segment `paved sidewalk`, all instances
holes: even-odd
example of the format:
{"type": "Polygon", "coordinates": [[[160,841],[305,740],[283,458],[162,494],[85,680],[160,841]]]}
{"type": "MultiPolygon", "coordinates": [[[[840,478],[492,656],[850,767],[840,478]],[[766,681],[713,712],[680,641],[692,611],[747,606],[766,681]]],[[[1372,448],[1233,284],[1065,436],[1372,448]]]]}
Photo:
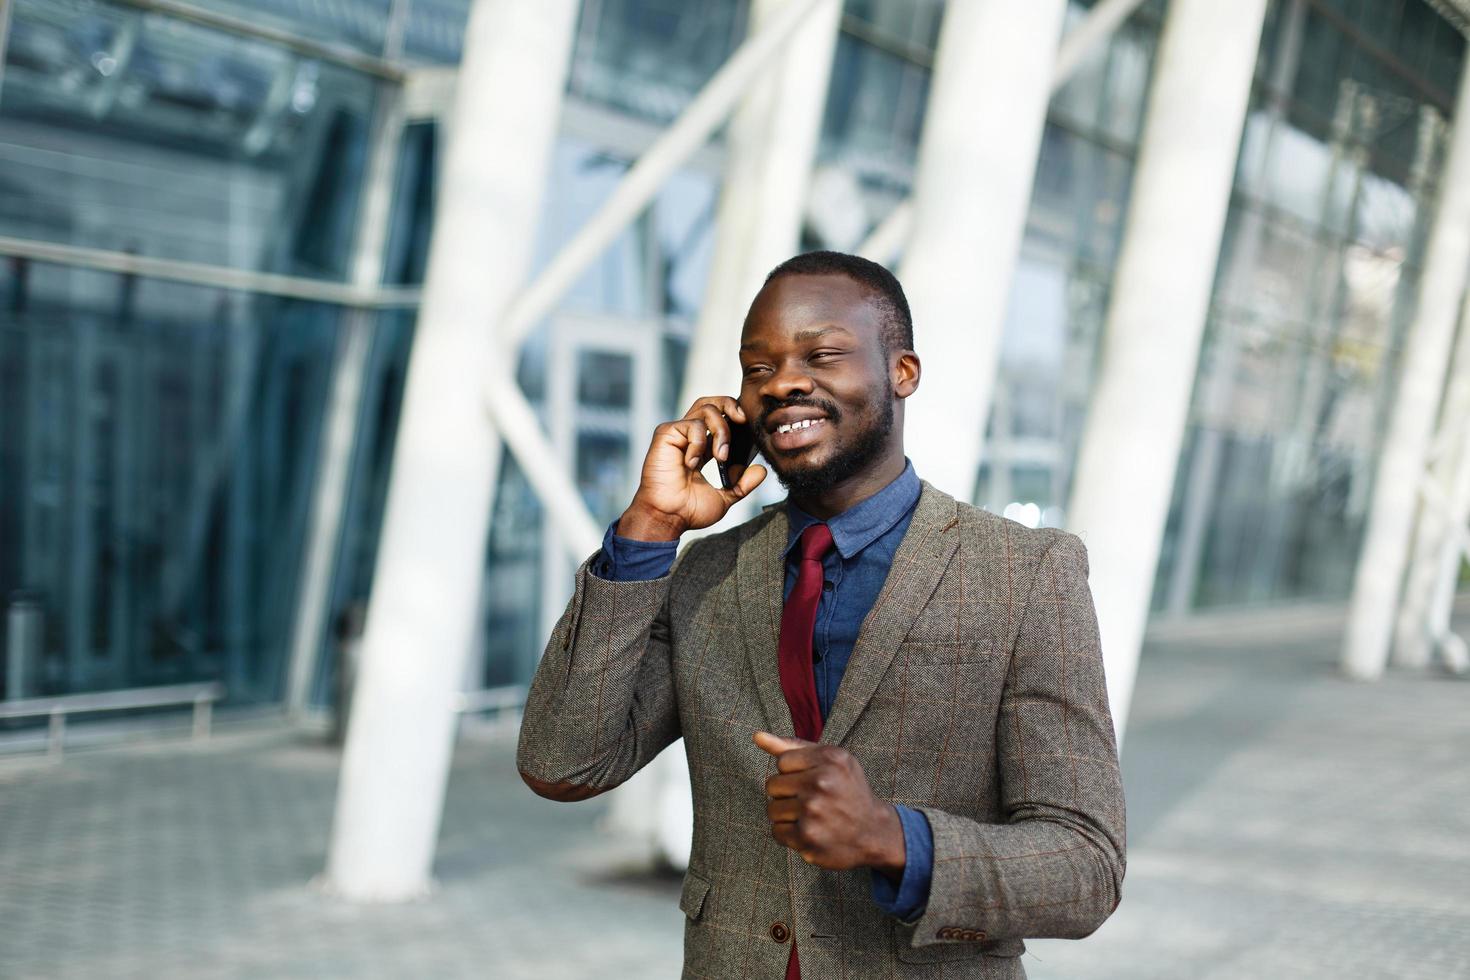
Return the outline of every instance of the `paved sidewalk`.
{"type": "MultiPolygon", "coordinates": [[[[36,757],[0,759],[0,977],[13,978],[630,978],[678,976],[681,936],[677,880],[637,873],[631,852],[597,832],[603,802],[558,806],[531,796],[515,777],[510,739],[465,738],[456,755],[439,855],[439,890],[431,899],[403,906],[354,906],[332,899],[308,883],[323,865],[335,788],[337,753],[305,736],[257,726],[196,746],[178,740],[73,753],[58,767],[36,757]]],[[[1291,978],[1470,978],[1470,683],[1440,677],[1392,675],[1379,685],[1348,684],[1332,670],[1333,638],[1303,631],[1234,629],[1225,634],[1151,644],[1145,655],[1124,761],[1130,812],[1130,859],[1123,906],[1098,934],[1082,942],[1034,941],[1025,961],[1032,980],[1291,978]]]]}

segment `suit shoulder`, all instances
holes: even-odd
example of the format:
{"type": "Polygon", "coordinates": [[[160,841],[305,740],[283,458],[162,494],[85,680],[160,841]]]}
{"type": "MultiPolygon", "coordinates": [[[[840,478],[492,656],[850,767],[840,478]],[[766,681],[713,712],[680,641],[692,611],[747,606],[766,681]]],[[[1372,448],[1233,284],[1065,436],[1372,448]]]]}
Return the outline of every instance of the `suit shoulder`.
{"type": "Polygon", "coordinates": [[[972,505],[957,501],[957,518],[962,535],[986,545],[1003,544],[1013,555],[1038,561],[1054,548],[1085,552],[1085,548],[1077,535],[1059,528],[1043,527],[1032,527],[972,505]]]}
{"type": "Polygon", "coordinates": [[[686,574],[696,574],[712,568],[728,570],[733,568],[738,552],[744,543],[781,515],[779,508],[771,507],[739,524],[721,531],[700,536],[689,541],[681,547],[677,564],[678,568],[686,574]]]}

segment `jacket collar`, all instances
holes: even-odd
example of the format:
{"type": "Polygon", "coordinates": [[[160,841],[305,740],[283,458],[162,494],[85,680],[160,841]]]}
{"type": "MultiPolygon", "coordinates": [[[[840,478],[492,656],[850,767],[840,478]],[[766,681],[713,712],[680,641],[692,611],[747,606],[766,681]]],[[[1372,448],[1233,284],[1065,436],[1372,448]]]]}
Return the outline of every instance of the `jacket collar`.
{"type": "MultiPolygon", "coordinates": [[[[864,621],[820,741],[840,745],[870,702],[884,673],[890,668],[899,647],[945,573],[959,543],[956,500],[921,479],[919,499],[881,591],[864,621]]],[[[739,547],[736,571],[737,596],[747,657],[770,732],[792,738],[795,729],[779,681],[778,647],[785,569],[784,555],[790,526],[784,506],[774,505],[755,521],[754,531],[739,547]]]]}

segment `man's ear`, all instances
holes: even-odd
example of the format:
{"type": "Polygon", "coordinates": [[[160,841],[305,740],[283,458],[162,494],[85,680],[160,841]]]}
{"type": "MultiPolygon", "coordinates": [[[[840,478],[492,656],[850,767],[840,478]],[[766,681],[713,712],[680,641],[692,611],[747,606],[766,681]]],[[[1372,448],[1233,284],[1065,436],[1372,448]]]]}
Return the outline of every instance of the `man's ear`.
{"type": "Polygon", "coordinates": [[[916,353],[912,351],[901,351],[896,354],[891,369],[891,376],[896,397],[907,398],[918,388],[921,374],[921,362],[916,353]]]}

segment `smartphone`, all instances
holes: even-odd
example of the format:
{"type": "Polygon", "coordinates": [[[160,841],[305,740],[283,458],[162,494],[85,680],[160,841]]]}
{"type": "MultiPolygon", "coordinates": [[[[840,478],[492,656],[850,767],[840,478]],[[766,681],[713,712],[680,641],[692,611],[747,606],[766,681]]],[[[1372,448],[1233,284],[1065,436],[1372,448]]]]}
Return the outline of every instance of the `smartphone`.
{"type": "Polygon", "coordinates": [[[757,449],[754,431],[750,424],[737,423],[727,417],[730,430],[730,442],[727,457],[724,461],[716,460],[719,474],[723,487],[728,490],[735,486],[754,457],[757,449]]]}

